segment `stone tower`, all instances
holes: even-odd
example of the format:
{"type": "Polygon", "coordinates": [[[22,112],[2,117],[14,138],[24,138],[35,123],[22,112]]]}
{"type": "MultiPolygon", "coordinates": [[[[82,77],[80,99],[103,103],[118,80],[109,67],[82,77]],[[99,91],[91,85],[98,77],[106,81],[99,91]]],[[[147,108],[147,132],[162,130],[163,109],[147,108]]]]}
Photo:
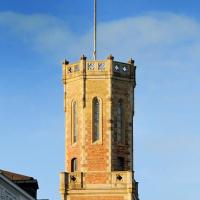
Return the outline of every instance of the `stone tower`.
{"type": "Polygon", "coordinates": [[[94,61],[88,60],[83,55],[78,62],[74,63],[64,62],[63,67],[64,100],[64,108],[66,116],[66,121],[65,154],[66,158],[65,163],[65,172],[60,173],[60,191],[62,200],[138,200],[137,183],[134,178],[133,161],[133,126],[134,104],[135,72],[136,68],[132,59],[127,63],[117,62],[111,55],[105,60],[96,60],[94,61]]]}

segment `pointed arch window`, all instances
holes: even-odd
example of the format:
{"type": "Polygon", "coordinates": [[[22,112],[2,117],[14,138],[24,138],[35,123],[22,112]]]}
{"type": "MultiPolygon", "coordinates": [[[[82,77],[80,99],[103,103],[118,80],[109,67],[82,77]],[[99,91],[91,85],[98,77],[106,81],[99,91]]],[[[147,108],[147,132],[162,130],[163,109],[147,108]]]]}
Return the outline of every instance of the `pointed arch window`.
{"type": "Polygon", "coordinates": [[[96,96],[93,100],[93,118],[92,116],[93,121],[92,123],[93,127],[92,140],[94,142],[100,139],[100,102],[98,98],[96,96]]]}
{"type": "Polygon", "coordinates": [[[121,100],[118,101],[117,110],[117,142],[122,144],[124,141],[124,133],[123,128],[124,126],[123,121],[124,123],[123,114],[123,101],[121,100]]]}
{"type": "Polygon", "coordinates": [[[73,158],[71,161],[71,172],[73,172],[77,171],[78,166],[77,159],[78,158],[73,158]]]}
{"type": "Polygon", "coordinates": [[[73,144],[77,142],[78,138],[78,123],[77,108],[77,103],[75,100],[72,104],[72,142],[73,144]]]}

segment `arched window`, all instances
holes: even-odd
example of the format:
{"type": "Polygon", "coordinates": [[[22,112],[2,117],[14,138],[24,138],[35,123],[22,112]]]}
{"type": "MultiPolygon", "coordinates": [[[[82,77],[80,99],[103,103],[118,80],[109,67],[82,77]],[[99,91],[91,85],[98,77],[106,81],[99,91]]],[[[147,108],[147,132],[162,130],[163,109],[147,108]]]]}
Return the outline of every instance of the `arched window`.
{"type": "Polygon", "coordinates": [[[77,158],[73,158],[71,161],[71,172],[73,172],[77,171],[78,166],[76,165],[78,165],[77,160],[77,158]]]}
{"type": "Polygon", "coordinates": [[[117,141],[118,143],[122,143],[124,142],[124,138],[123,123],[123,104],[122,100],[119,100],[117,107],[117,141]]]}
{"type": "Polygon", "coordinates": [[[76,143],[78,138],[78,131],[77,126],[78,128],[78,123],[77,108],[77,104],[75,100],[72,104],[72,143],[76,143]]]}
{"type": "Polygon", "coordinates": [[[93,100],[93,121],[92,125],[93,123],[93,128],[92,141],[94,142],[100,139],[100,103],[97,97],[96,96],[93,100]]]}

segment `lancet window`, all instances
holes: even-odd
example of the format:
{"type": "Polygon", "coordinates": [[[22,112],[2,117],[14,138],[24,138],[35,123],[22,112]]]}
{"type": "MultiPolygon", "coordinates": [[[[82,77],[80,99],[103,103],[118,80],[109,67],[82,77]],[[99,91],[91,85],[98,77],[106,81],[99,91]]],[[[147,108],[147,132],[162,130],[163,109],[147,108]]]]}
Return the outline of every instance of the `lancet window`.
{"type": "Polygon", "coordinates": [[[118,101],[117,110],[117,123],[116,121],[117,127],[117,142],[119,143],[123,143],[124,141],[124,132],[123,130],[124,126],[123,111],[124,113],[123,108],[123,101],[121,100],[118,101]]]}
{"type": "Polygon", "coordinates": [[[77,158],[73,158],[71,161],[71,172],[73,172],[77,171],[78,166],[76,165],[78,165],[77,160],[77,158]]]}
{"type": "Polygon", "coordinates": [[[93,124],[92,122],[93,128],[92,141],[94,142],[100,139],[100,102],[98,98],[96,96],[93,100],[92,105],[93,103],[93,124]]]}
{"type": "Polygon", "coordinates": [[[77,103],[75,100],[72,104],[72,142],[73,144],[77,142],[78,138],[78,120],[77,107],[77,103]]]}

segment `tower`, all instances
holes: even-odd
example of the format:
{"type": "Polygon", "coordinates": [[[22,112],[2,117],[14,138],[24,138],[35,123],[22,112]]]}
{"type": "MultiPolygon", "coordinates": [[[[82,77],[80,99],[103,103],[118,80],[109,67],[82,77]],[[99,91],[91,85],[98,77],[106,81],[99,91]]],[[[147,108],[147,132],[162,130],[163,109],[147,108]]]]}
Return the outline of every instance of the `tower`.
{"type": "Polygon", "coordinates": [[[65,61],[62,67],[63,73],[64,95],[64,108],[66,116],[66,131],[65,146],[66,150],[65,171],[60,174],[60,193],[63,200],[138,200],[137,183],[134,178],[133,159],[133,126],[134,104],[135,72],[136,68],[132,59],[126,63],[115,61],[111,54],[106,60],[88,60],[83,55],[78,62],[72,63],[65,61]]]}

